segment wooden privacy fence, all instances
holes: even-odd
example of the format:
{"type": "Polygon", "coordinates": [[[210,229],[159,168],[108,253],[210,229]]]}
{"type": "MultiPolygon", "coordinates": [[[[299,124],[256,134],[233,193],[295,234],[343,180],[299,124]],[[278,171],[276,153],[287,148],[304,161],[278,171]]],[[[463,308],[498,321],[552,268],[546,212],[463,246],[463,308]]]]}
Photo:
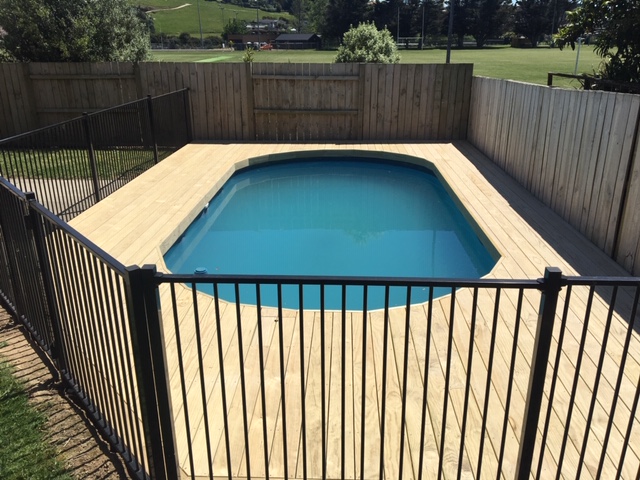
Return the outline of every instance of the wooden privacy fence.
{"type": "Polygon", "coordinates": [[[448,140],[465,139],[471,91],[472,65],[282,64],[256,63],[150,63],[125,63],[73,64],[52,63],[0,64],[0,138],[70,119],[86,111],[93,111],[136,99],[148,94],[155,96],[187,87],[191,90],[194,137],[199,140],[241,141],[392,140],[448,140]]]}
{"type": "Polygon", "coordinates": [[[598,91],[564,90],[504,80],[474,77],[469,125],[468,140],[572,225],[629,271],[636,274],[640,271],[640,151],[637,142],[640,104],[640,96],[598,91]]]}

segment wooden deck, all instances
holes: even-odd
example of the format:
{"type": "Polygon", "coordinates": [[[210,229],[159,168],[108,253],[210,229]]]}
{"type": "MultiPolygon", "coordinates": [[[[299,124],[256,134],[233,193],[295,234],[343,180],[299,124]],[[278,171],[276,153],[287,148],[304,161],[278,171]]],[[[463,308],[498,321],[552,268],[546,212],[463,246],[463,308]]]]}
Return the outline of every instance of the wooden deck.
{"type": "MultiPolygon", "coordinates": [[[[223,345],[232,448],[232,474],[236,477],[265,477],[262,418],[267,417],[270,478],[304,477],[302,456],[306,445],[307,478],[321,478],[321,383],[319,369],[321,336],[326,343],[327,395],[328,478],[352,478],[360,477],[361,392],[365,391],[365,478],[379,477],[383,312],[371,312],[366,320],[367,335],[364,339],[362,313],[348,313],[344,325],[339,314],[330,313],[322,327],[318,312],[304,312],[304,335],[300,335],[300,313],[287,310],[279,323],[275,309],[261,309],[265,353],[266,405],[262,410],[260,392],[260,358],[257,352],[258,323],[256,307],[242,306],[242,336],[239,342],[236,310],[232,305],[220,304],[221,331],[217,329],[213,297],[197,293],[201,345],[196,341],[192,291],[182,286],[176,287],[178,332],[174,326],[169,288],[163,285],[161,296],[180,467],[186,475],[191,475],[175,334],[180,333],[196,477],[208,477],[209,471],[202,390],[206,392],[213,472],[216,478],[228,474],[220,402],[221,385],[217,352],[218,341],[223,345]],[[346,430],[345,465],[340,464],[340,372],[342,368],[340,333],[346,331],[346,430]],[[286,369],[287,462],[283,445],[279,357],[281,337],[286,369]],[[243,433],[243,413],[238,349],[243,351],[250,449],[247,458],[243,433]],[[368,365],[364,389],[360,372],[364,344],[368,365]],[[302,412],[300,390],[304,378],[307,412],[302,412]],[[306,443],[300,429],[303,415],[307,424],[306,443]]],[[[565,275],[627,276],[623,270],[467,143],[453,144],[190,144],[72,221],[71,225],[125,264],[156,264],[162,272],[165,268],[162,256],[231,174],[253,157],[307,150],[372,150],[409,155],[432,162],[502,256],[489,278],[540,278],[546,266],[558,266],[565,275]]],[[[425,364],[429,369],[428,437],[424,449],[423,478],[434,478],[438,468],[439,436],[444,427],[447,433],[443,462],[445,478],[455,478],[457,465],[469,348],[471,292],[461,290],[456,296],[457,314],[454,335],[448,418],[444,426],[442,417],[445,362],[451,297],[434,301],[431,354],[425,359],[426,306],[413,307],[409,346],[408,419],[420,418],[425,364]]],[[[491,415],[484,447],[482,477],[495,478],[517,298],[506,292],[502,298],[489,403],[491,415]]],[[[462,467],[463,478],[471,478],[478,462],[494,297],[490,292],[478,299],[483,308],[474,334],[472,387],[462,467]]],[[[563,433],[588,290],[574,290],[542,473],[555,471],[563,433]]],[[[606,317],[607,302],[596,295],[589,331],[563,469],[575,477],[592,391],[606,317]]],[[[540,294],[534,291],[525,294],[502,478],[513,478],[540,294]]],[[[389,321],[390,330],[385,425],[385,479],[398,478],[400,411],[405,309],[392,309],[389,321]]],[[[620,417],[606,448],[604,478],[613,478],[640,371],[640,338],[633,332],[616,418],[620,417]]],[[[582,478],[594,478],[617,373],[601,379],[582,478]]],[[[407,436],[403,478],[418,478],[420,424],[411,419],[404,427],[407,436]]],[[[615,314],[609,337],[604,367],[619,365],[628,320],[615,314]]],[[[636,419],[623,477],[635,478],[640,461],[640,435],[636,419]]]]}

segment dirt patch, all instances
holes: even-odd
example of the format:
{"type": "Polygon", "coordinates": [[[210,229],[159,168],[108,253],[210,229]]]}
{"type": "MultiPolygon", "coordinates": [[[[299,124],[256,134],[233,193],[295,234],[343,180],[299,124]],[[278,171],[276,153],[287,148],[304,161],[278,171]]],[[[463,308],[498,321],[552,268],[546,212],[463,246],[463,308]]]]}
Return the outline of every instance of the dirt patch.
{"type": "Polygon", "coordinates": [[[46,439],[55,447],[71,475],[79,479],[127,479],[131,478],[119,456],[111,451],[109,445],[89,422],[82,411],[66,393],[62,385],[54,382],[51,368],[31,343],[25,329],[14,322],[11,316],[0,306],[0,360],[8,362],[13,367],[15,376],[24,384],[31,404],[46,415],[47,419],[46,439]]]}

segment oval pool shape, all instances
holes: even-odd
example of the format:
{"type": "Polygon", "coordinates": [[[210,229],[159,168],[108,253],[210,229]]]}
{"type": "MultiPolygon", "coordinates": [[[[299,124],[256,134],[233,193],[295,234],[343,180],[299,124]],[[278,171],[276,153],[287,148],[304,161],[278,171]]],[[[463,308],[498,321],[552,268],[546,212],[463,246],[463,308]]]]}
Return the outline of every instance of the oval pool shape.
{"type": "MultiPolygon", "coordinates": [[[[210,202],[208,206],[164,256],[166,265],[173,273],[190,273],[205,268],[209,274],[260,275],[389,277],[398,278],[480,278],[490,271],[496,261],[433,172],[428,169],[409,164],[365,158],[329,158],[263,164],[236,172],[210,202]]],[[[346,309],[362,309],[363,287],[347,287],[346,309]]],[[[342,308],[341,288],[328,286],[325,293],[325,309],[342,308]]],[[[319,286],[309,286],[304,288],[304,308],[318,309],[320,300],[319,286]]],[[[370,287],[367,302],[369,309],[383,308],[385,301],[383,287],[370,287]]],[[[282,292],[282,307],[298,308],[298,287],[284,286],[282,292]]],[[[261,286],[261,306],[278,306],[276,286],[261,286]]],[[[240,286],[240,302],[246,304],[256,304],[255,286],[240,286]]],[[[391,288],[390,306],[406,304],[406,288],[391,288]]],[[[220,285],[218,294],[224,300],[235,301],[235,288],[230,285],[220,285]]],[[[428,289],[412,288],[412,304],[428,301],[428,289]]],[[[213,293],[212,286],[203,284],[198,287],[207,293],[213,293]]],[[[451,292],[436,291],[436,296],[451,292]]]]}

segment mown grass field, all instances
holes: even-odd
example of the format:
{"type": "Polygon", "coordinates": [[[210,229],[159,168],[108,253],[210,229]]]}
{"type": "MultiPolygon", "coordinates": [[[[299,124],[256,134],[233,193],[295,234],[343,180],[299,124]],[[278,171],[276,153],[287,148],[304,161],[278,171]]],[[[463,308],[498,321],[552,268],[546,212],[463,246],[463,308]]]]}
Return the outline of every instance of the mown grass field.
{"type": "MultiPolygon", "coordinates": [[[[561,50],[544,46],[533,49],[520,49],[508,47],[492,47],[484,49],[473,49],[453,50],[451,57],[452,63],[474,63],[474,75],[509,79],[547,85],[547,72],[573,73],[576,62],[577,52],[570,49],[561,50]]],[[[158,61],[183,62],[242,62],[243,52],[236,52],[228,50],[183,51],[169,50],[153,50],[151,60],[158,61]]],[[[255,52],[254,62],[331,63],[335,57],[336,51],[281,51],[274,50],[255,52]]],[[[445,63],[446,51],[439,49],[401,50],[401,63],[445,63]]],[[[580,52],[578,73],[591,73],[598,68],[601,60],[593,51],[592,47],[583,46],[580,52]]],[[[555,78],[554,85],[569,87],[579,87],[578,81],[555,78]]]]}
{"type": "Polygon", "coordinates": [[[247,21],[255,20],[257,16],[261,19],[266,17],[275,18],[285,17],[289,19],[294,19],[291,15],[285,12],[266,12],[261,10],[246,8],[214,1],[196,0],[140,0],[132,3],[158,11],[149,13],[154,20],[155,29],[157,33],[164,33],[168,35],[178,35],[184,32],[189,33],[193,36],[199,37],[201,20],[203,36],[214,35],[221,35],[225,23],[235,18],[247,21]],[[198,16],[198,7],[201,12],[198,16]]]}

